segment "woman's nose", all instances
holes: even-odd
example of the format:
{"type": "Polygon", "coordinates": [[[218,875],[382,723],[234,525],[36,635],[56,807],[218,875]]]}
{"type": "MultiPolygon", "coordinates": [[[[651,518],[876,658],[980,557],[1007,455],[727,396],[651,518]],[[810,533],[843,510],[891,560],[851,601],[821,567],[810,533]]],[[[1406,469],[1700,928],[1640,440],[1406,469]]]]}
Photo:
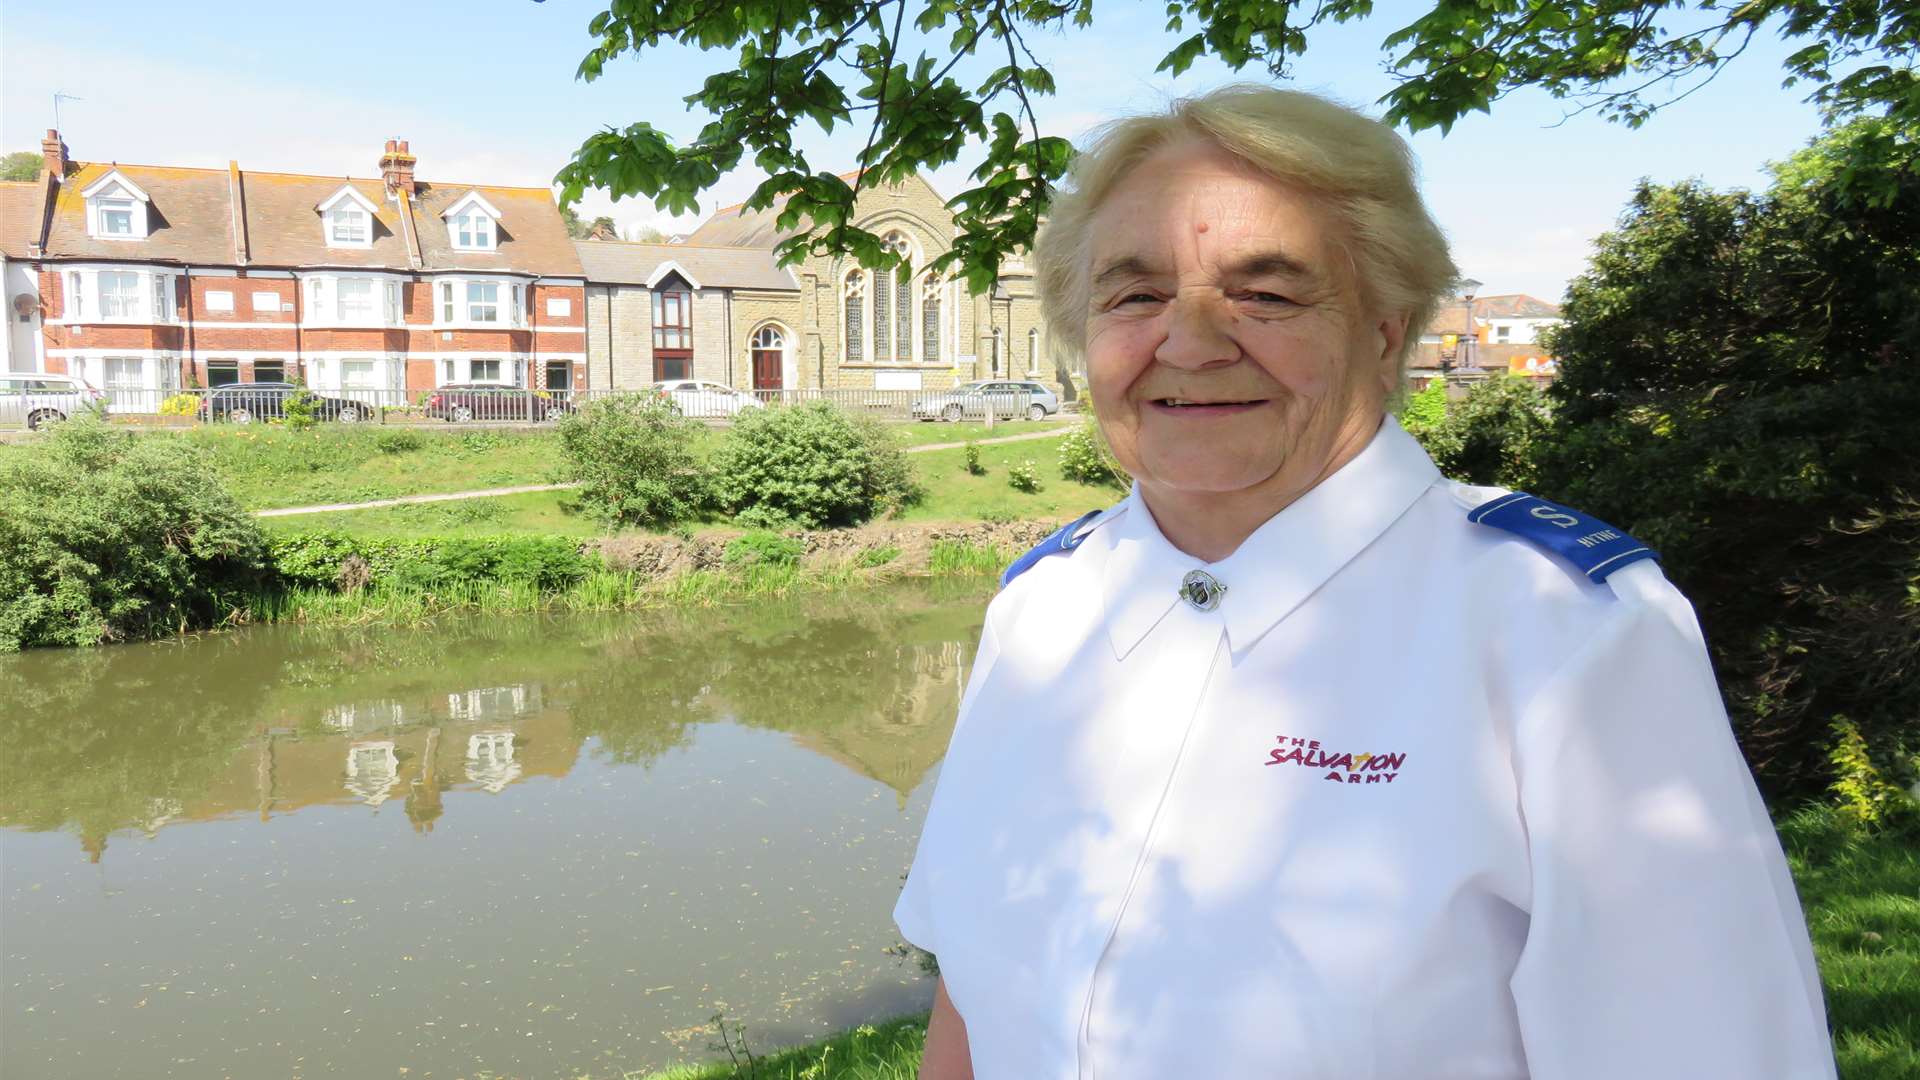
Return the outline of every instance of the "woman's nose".
{"type": "Polygon", "coordinates": [[[1182,291],[1168,304],[1166,336],[1155,351],[1155,359],[1170,367],[1198,369],[1236,361],[1241,355],[1240,347],[1229,332],[1231,315],[1224,297],[1214,294],[1182,291]]]}

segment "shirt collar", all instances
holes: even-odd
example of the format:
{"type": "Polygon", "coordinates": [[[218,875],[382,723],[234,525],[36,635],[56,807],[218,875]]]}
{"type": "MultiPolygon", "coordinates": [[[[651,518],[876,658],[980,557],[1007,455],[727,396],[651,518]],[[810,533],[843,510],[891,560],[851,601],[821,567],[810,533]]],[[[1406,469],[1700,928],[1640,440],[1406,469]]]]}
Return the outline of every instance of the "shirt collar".
{"type": "Polygon", "coordinates": [[[1113,526],[1102,586],[1107,626],[1116,658],[1124,658],[1180,600],[1177,590],[1188,571],[1203,568],[1228,588],[1217,610],[1236,655],[1253,644],[1391,526],[1441,476],[1423,448],[1389,416],[1364,451],[1262,525],[1230,557],[1212,565],[1178,550],[1163,535],[1141,498],[1137,484],[1113,526]]]}

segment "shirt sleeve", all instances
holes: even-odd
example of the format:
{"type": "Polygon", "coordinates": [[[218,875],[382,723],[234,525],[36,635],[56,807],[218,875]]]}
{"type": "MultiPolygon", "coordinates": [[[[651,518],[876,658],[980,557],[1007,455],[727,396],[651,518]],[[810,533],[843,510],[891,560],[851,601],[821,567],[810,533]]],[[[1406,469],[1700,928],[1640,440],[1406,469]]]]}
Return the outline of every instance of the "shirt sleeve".
{"type": "MultiPolygon", "coordinates": [[[[953,811],[952,804],[963,799],[943,766],[943,771],[931,803],[914,859],[894,911],[894,919],[904,939],[927,952],[939,953],[930,893],[936,888],[941,871],[941,854],[937,840],[939,820],[953,811]]],[[[949,747],[962,736],[969,711],[999,654],[999,647],[990,611],[960,705],[949,747]]]]}
{"type": "Polygon", "coordinates": [[[1515,755],[1532,872],[1531,919],[1527,940],[1511,982],[1532,1080],[1594,1080],[1726,1077],[1828,1080],[1836,1076],[1819,981],[1800,905],[1773,826],[1735,743],[1692,609],[1651,562],[1619,570],[1609,581],[1619,599],[1588,639],[1524,709],[1516,733],[1515,755]]]}

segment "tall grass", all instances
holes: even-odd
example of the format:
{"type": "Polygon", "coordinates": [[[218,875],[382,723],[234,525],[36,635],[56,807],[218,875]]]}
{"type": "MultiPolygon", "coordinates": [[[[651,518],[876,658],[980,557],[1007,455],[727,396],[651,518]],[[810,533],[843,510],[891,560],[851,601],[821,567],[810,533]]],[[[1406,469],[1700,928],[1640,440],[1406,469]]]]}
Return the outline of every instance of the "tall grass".
{"type": "Polygon", "coordinates": [[[929,560],[929,571],[933,576],[997,575],[1012,561],[1012,557],[995,546],[976,544],[970,541],[938,540],[931,546],[929,560]]]}

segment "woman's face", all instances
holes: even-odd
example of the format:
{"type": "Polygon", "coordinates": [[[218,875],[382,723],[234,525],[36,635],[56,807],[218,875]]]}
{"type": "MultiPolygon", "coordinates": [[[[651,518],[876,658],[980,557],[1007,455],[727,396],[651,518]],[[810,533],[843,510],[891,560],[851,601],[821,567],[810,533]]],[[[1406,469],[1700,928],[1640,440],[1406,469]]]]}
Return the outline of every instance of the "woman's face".
{"type": "Polygon", "coordinates": [[[1212,144],[1195,141],[1166,146],[1134,169],[1109,195],[1092,220],[1092,285],[1086,350],[1090,387],[1102,427],[1118,459],[1150,495],[1270,493],[1290,502],[1364,447],[1379,423],[1405,321],[1366,311],[1336,222],[1314,199],[1280,184],[1212,144]]]}

